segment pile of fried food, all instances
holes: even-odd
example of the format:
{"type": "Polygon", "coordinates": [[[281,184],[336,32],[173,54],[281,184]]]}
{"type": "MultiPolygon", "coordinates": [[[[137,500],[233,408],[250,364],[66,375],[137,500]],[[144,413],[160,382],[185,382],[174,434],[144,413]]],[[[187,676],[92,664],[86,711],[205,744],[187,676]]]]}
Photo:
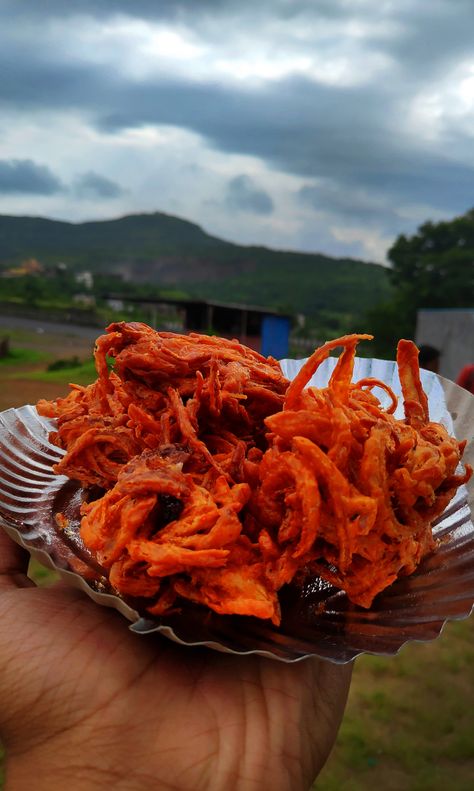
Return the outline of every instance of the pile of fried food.
{"type": "Polygon", "coordinates": [[[405,419],[394,419],[397,398],[386,384],[369,378],[351,382],[357,343],[371,335],[348,335],[327,343],[314,352],[291,383],[284,378],[277,360],[267,358],[231,339],[155,331],[142,323],[113,323],[96,343],[97,382],[85,387],[73,385],[67,397],[38,403],[39,414],[57,419],[57,429],[49,439],[67,452],[54,471],[79,481],[90,495],[83,504],[80,536],[105,571],[113,589],[123,596],[137,598],[151,615],[160,616],[180,609],[185,599],[206,606],[219,613],[250,615],[280,624],[279,590],[286,584],[319,577],[345,591],[350,601],[368,609],[375,596],[401,575],[409,575],[435,546],[431,526],[472,471],[456,472],[465,445],[449,435],[443,426],[429,421],[427,399],[420,382],[417,349],[411,341],[399,341],[397,360],[404,401],[405,419]],[[338,346],[343,349],[326,388],[305,387],[323,360],[338,346]],[[384,410],[373,389],[382,388],[390,397],[390,406],[384,410]]]}

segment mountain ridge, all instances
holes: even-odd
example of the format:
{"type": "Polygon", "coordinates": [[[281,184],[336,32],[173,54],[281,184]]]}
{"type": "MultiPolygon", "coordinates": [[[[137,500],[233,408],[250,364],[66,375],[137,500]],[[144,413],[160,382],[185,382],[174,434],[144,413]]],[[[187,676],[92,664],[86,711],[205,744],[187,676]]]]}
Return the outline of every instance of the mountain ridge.
{"type": "Polygon", "coordinates": [[[0,269],[4,270],[34,256],[48,268],[63,262],[75,270],[87,269],[94,273],[105,275],[120,275],[126,280],[179,289],[194,297],[249,302],[270,307],[285,307],[293,312],[312,313],[321,309],[354,312],[355,307],[362,310],[388,297],[390,288],[387,269],[379,264],[351,258],[337,258],[322,254],[276,249],[258,245],[241,245],[212,236],[195,223],[163,212],[128,214],[118,218],[75,222],[30,216],[0,215],[0,269]]]}

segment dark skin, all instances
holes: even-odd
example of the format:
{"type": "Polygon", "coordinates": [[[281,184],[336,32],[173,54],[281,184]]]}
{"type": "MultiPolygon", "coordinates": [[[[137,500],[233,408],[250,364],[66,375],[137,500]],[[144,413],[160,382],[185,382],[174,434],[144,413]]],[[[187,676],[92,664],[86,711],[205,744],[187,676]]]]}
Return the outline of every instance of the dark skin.
{"type": "Polygon", "coordinates": [[[163,638],[143,639],[131,633],[121,615],[93,603],[84,595],[59,584],[46,588],[36,588],[26,576],[28,556],[0,530],[0,733],[7,750],[6,791],[61,791],[65,788],[82,791],[112,788],[121,791],[142,791],[168,789],[199,791],[271,789],[275,791],[308,790],[324,764],[336,738],[350,685],[351,665],[338,666],[313,658],[291,665],[254,656],[237,657],[208,650],[181,647],[163,638]]]}

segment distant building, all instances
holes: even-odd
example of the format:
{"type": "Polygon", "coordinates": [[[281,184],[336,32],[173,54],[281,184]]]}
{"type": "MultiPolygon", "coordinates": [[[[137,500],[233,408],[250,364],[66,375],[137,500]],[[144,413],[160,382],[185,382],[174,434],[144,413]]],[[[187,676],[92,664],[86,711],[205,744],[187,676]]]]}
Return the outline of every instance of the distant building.
{"type": "Polygon", "coordinates": [[[83,285],[86,289],[91,290],[93,287],[93,274],[89,271],[82,271],[76,273],[74,277],[76,283],[83,285]]]}
{"type": "Polygon", "coordinates": [[[91,307],[95,306],[96,302],[95,298],[93,295],[85,293],[79,293],[74,295],[73,296],[73,302],[78,305],[85,307],[91,307]]]}
{"type": "Polygon", "coordinates": [[[106,303],[108,307],[115,311],[119,312],[124,310],[124,300],[121,298],[116,298],[112,297],[106,299],[106,303]]]}
{"type": "MultiPolygon", "coordinates": [[[[123,309],[123,303],[127,301],[149,309],[157,318],[160,307],[173,305],[182,315],[183,331],[214,334],[228,338],[235,338],[244,344],[266,356],[272,356],[279,359],[289,356],[289,338],[291,326],[291,318],[270,309],[254,306],[195,299],[178,300],[107,295],[107,305],[122,303],[122,307],[116,310],[123,309]]],[[[156,320],[151,322],[156,325],[156,320]]]]}
{"type": "Polygon", "coordinates": [[[470,309],[427,309],[419,310],[417,316],[417,323],[415,340],[418,345],[425,344],[436,347],[441,353],[439,373],[443,376],[454,381],[465,364],[474,362],[474,307],[470,309]]]}
{"type": "Polygon", "coordinates": [[[18,277],[43,274],[44,270],[43,266],[35,257],[22,261],[20,265],[15,267],[12,267],[4,271],[3,277],[18,277]]]}

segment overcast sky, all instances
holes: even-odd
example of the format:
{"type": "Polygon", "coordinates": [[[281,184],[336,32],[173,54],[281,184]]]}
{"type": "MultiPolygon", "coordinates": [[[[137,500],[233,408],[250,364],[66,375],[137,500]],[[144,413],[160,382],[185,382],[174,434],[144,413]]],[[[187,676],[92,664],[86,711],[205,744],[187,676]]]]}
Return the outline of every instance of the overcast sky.
{"type": "Polygon", "coordinates": [[[76,221],[109,218],[140,211],[163,211],[197,222],[210,233],[229,240],[383,261],[388,247],[400,232],[411,233],[425,220],[450,218],[474,207],[474,0],[132,0],[0,0],[0,213],[42,216],[76,221]]]}

